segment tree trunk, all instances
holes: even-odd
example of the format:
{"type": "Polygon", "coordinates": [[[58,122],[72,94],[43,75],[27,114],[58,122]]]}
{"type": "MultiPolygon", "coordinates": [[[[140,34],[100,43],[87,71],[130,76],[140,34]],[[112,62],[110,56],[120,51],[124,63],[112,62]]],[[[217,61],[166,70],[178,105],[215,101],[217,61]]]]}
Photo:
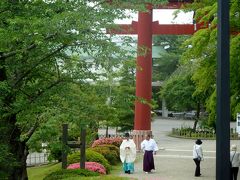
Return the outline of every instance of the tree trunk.
{"type": "MultiPolygon", "coordinates": [[[[17,120],[16,118],[16,114],[11,114],[6,117],[4,115],[10,114],[9,113],[7,109],[2,109],[0,119],[3,130],[1,134],[4,138],[2,142],[4,144],[9,147],[8,149],[14,160],[9,157],[11,155],[4,157],[6,158],[8,163],[10,163],[5,166],[9,166],[8,171],[6,172],[8,179],[13,180],[26,180],[28,179],[26,165],[26,161],[28,153],[28,148],[27,150],[26,142],[21,142],[20,138],[21,134],[21,130],[19,128],[16,124],[17,120]]],[[[7,83],[7,75],[5,67],[5,59],[1,59],[0,62],[0,83],[2,80],[2,82],[6,81],[7,83]]],[[[7,107],[11,107],[11,105],[15,100],[15,95],[10,93],[9,94],[5,94],[3,101],[4,106],[7,107]]],[[[2,55],[1,51],[0,55],[2,55]]]]}
{"type": "Polygon", "coordinates": [[[200,101],[199,103],[198,101],[197,106],[196,119],[195,119],[193,127],[193,131],[196,131],[196,128],[199,120],[200,112],[200,101]]]}
{"type": "Polygon", "coordinates": [[[198,122],[198,118],[196,118],[194,122],[193,129],[194,133],[196,130],[196,129],[198,122]]]}
{"type": "Polygon", "coordinates": [[[105,137],[108,138],[109,137],[108,130],[108,123],[106,127],[106,132],[105,137]]]}
{"type": "MultiPolygon", "coordinates": [[[[9,179],[14,180],[26,180],[28,179],[27,170],[27,165],[26,163],[28,152],[29,154],[28,149],[26,145],[26,142],[21,142],[20,139],[21,132],[19,128],[14,124],[9,125],[13,128],[8,129],[11,131],[12,131],[9,144],[10,148],[10,154],[11,152],[14,156],[15,160],[17,164],[10,172],[9,175],[9,179]]],[[[14,119],[16,119],[16,117],[11,117],[14,119]]],[[[15,121],[10,121],[13,122],[15,121]]]]}

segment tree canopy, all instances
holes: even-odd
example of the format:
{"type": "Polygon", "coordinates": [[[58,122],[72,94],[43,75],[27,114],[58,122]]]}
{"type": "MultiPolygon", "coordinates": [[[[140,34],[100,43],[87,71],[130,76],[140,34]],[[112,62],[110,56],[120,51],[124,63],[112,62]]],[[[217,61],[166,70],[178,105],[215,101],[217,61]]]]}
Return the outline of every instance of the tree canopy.
{"type": "MultiPolygon", "coordinates": [[[[216,54],[217,46],[217,1],[212,1],[206,0],[204,1],[197,1],[187,6],[186,11],[191,10],[195,10],[195,21],[210,25],[209,28],[202,29],[197,31],[191,38],[187,39],[183,45],[184,52],[181,58],[179,69],[176,71],[181,71],[182,67],[190,67],[191,71],[190,76],[186,76],[185,83],[188,78],[193,83],[194,87],[194,91],[192,91],[192,97],[197,97],[201,99],[205,108],[209,114],[208,121],[208,125],[215,127],[216,115],[216,74],[217,58],[216,54]]],[[[240,45],[239,36],[240,27],[239,24],[240,20],[239,14],[240,8],[238,0],[233,0],[230,4],[230,24],[231,28],[230,51],[230,70],[231,92],[231,112],[232,118],[235,118],[236,113],[240,111],[239,107],[239,92],[240,88],[238,78],[239,80],[239,54],[238,50],[240,45]]],[[[176,88],[180,84],[175,82],[172,88],[176,88]]],[[[179,91],[175,90],[177,91],[172,92],[172,95],[176,94],[179,91]]],[[[181,85],[182,89],[186,88],[185,85],[181,85]]],[[[171,77],[168,83],[173,82],[171,77]]],[[[182,81],[178,78],[178,82],[182,81]]]]}
{"type": "MultiPolygon", "coordinates": [[[[128,59],[126,51],[120,49],[105,32],[105,28],[115,28],[114,19],[127,17],[123,12],[123,8],[117,8],[118,0],[108,3],[108,1],[64,0],[36,0],[32,1],[28,0],[2,0],[0,3],[0,37],[1,41],[0,52],[0,128],[1,132],[0,153],[0,176],[4,178],[17,179],[27,177],[26,168],[26,158],[28,154],[28,148],[27,144],[31,144],[31,137],[38,139],[43,138],[50,139],[54,133],[57,134],[60,127],[61,122],[66,122],[78,124],[84,121],[90,124],[93,121],[97,121],[104,116],[103,112],[105,101],[104,96],[99,95],[96,89],[90,86],[89,79],[94,80],[99,79],[98,74],[93,72],[90,65],[83,60],[82,53],[85,53],[92,57],[93,63],[95,67],[102,66],[114,54],[115,59],[128,59]]],[[[142,3],[155,1],[145,1],[140,2],[134,1],[130,2],[135,4],[137,8],[143,8],[142,3]]]]}

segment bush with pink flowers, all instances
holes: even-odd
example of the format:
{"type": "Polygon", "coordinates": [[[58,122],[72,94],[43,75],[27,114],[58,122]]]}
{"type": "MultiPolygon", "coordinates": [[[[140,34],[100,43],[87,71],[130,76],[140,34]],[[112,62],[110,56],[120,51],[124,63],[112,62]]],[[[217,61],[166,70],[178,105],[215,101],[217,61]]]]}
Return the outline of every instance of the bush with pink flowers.
{"type": "Polygon", "coordinates": [[[93,147],[106,144],[114,145],[118,147],[120,147],[121,144],[123,140],[121,137],[116,137],[112,138],[102,138],[94,141],[93,145],[92,143],[92,147],[93,147]]]}
{"type": "MultiPolygon", "coordinates": [[[[99,163],[95,162],[85,162],[85,169],[95,172],[97,172],[101,174],[106,174],[106,170],[104,166],[99,163]]],[[[75,164],[71,164],[66,168],[69,169],[76,169],[80,168],[80,163],[73,163],[75,164]]]]}
{"type": "MultiPolygon", "coordinates": [[[[96,162],[102,164],[106,169],[107,174],[110,173],[111,167],[109,163],[105,157],[101,154],[97,152],[93,151],[89,149],[86,149],[86,161],[89,162],[96,162]]],[[[80,162],[80,152],[78,151],[74,153],[68,155],[67,159],[69,164],[78,163],[80,162]]]]}

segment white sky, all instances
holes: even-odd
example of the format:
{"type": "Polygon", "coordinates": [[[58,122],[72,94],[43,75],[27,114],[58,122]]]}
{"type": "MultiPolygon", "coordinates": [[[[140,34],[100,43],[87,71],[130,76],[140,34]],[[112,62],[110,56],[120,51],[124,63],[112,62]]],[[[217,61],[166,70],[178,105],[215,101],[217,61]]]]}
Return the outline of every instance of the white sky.
{"type": "MultiPolygon", "coordinates": [[[[193,20],[193,12],[183,13],[185,12],[180,12],[176,18],[174,20],[174,16],[173,14],[175,10],[165,9],[154,9],[153,12],[153,21],[159,21],[159,24],[192,24],[193,20]]],[[[126,14],[129,15],[133,16],[132,17],[131,19],[115,20],[115,23],[118,24],[131,24],[132,21],[138,21],[138,17],[137,13],[133,13],[128,10],[126,10],[126,14]]]]}

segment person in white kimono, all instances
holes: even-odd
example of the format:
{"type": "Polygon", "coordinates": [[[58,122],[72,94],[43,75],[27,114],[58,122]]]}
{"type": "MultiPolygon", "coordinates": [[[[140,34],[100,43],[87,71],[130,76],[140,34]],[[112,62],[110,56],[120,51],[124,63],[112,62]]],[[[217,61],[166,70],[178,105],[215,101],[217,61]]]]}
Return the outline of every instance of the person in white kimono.
{"type": "Polygon", "coordinates": [[[121,161],[123,164],[123,168],[124,172],[129,174],[134,172],[134,162],[136,158],[136,146],[134,142],[130,137],[129,133],[126,133],[125,135],[126,139],[124,139],[120,146],[120,157],[121,161]]]}
{"type": "Polygon", "coordinates": [[[153,154],[157,154],[155,153],[159,150],[157,145],[154,139],[151,138],[151,135],[147,135],[145,140],[141,142],[141,148],[144,152],[143,165],[143,170],[146,174],[147,173],[151,172],[151,170],[155,170],[155,168],[153,154]]]}

